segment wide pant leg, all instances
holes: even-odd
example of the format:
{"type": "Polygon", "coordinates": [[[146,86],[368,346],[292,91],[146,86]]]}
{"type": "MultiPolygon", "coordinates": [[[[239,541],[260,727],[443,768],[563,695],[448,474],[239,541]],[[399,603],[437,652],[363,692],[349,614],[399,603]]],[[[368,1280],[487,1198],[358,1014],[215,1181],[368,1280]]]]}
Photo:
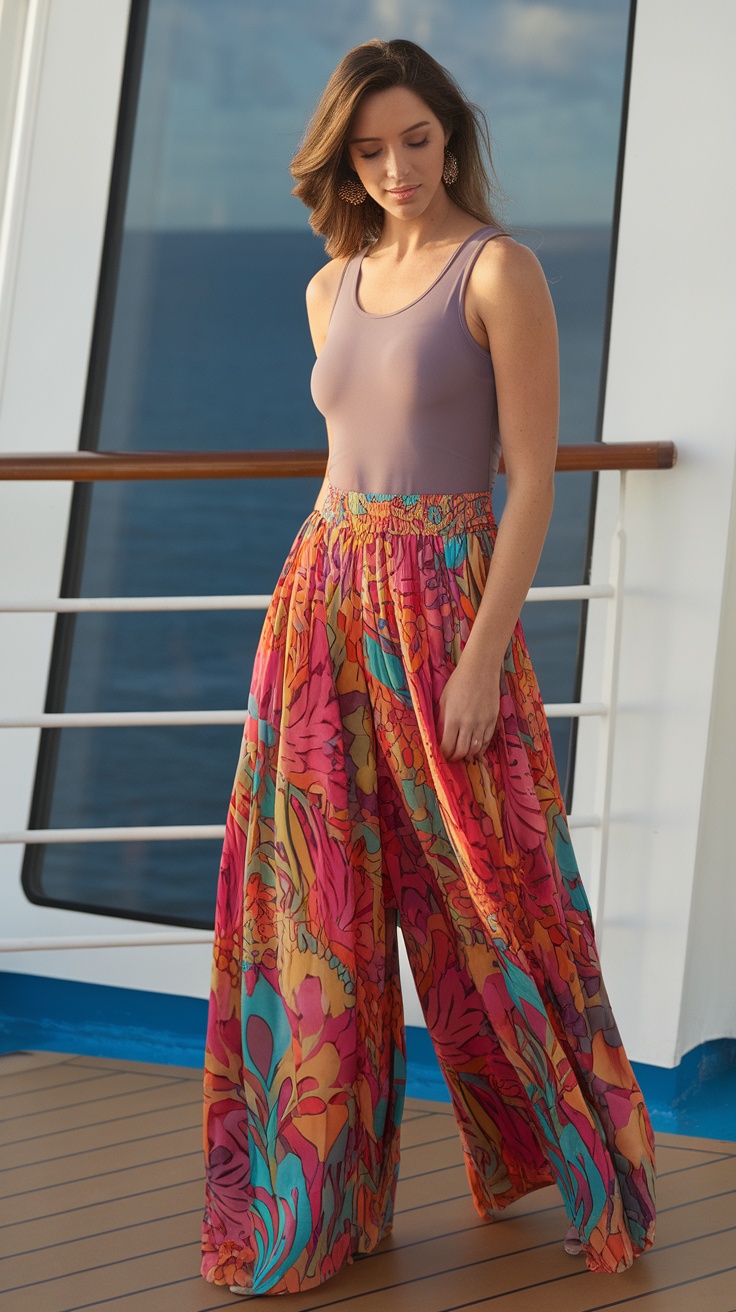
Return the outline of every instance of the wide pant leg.
{"type": "Polygon", "coordinates": [[[399,907],[401,930],[427,1028],[451,1098],[460,1133],[472,1199],[483,1220],[531,1190],[555,1183],[539,1136],[536,1118],[516,1071],[495,1034],[469,964],[470,942],[464,942],[445,895],[444,882],[454,862],[449,848],[428,858],[418,839],[400,793],[406,778],[401,752],[395,745],[378,769],[385,821],[384,854],[399,907]]]}
{"type": "Polygon", "coordinates": [[[404,1037],[396,944],[397,907],[428,1026],[453,1098],[475,1207],[485,1217],[533,1188],[555,1182],[582,1237],[590,1270],[622,1271],[654,1241],[654,1140],[646,1108],[618,1034],[600,973],[589,909],[572,850],[544,712],[519,623],[506,652],[499,723],[489,750],[477,762],[447,762],[439,751],[434,721],[440,693],[459,657],[480,601],[496,534],[488,493],[390,498],[331,489],[322,514],[313,512],[301,527],[274,591],[256,656],[243,743],[228,816],[218,892],[205,1074],[204,1143],[207,1175],[201,1270],[208,1280],[274,1293],[311,1289],[389,1233],[393,1211],[404,1081],[404,1037]]]}
{"type": "Polygon", "coordinates": [[[520,622],[516,624],[503,664],[499,721],[489,748],[478,760],[448,762],[439,749],[436,720],[441,691],[456,665],[480,604],[497,531],[492,515],[485,529],[477,524],[459,536],[389,534],[374,540],[363,609],[371,705],[379,752],[394,783],[395,812],[392,824],[402,838],[386,850],[407,949],[429,1030],[450,1090],[463,1142],[468,1177],[476,1210],[486,1216],[532,1189],[557,1182],[569,1217],[584,1238],[587,1267],[594,1272],[622,1272],[653,1243],[655,1224],[655,1138],[641,1091],[625,1052],[602,977],[590,911],[573,852],[543,704],[520,622]]]}
{"type": "Polygon", "coordinates": [[[391,1230],[399,1161],[399,1137],[406,1073],[395,898],[383,869],[374,738],[365,678],[353,644],[360,617],[348,579],[350,560],[329,552],[324,521],[314,511],[300,528],[270,600],[256,656],[242,745],[228,813],[218,885],[205,1060],[203,1142],[206,1171],[201,1273],[210,1283],[240,1285],[258,1295],[305,1291],[322,1283],[357,1255],[370,1252],[391,1230]]]}

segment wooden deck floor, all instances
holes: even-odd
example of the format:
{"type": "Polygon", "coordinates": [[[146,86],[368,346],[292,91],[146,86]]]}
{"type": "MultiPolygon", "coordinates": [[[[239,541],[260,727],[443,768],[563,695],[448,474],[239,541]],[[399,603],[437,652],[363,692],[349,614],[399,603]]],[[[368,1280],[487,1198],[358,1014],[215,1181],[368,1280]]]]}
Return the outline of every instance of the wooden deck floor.
{"type": "MultiPolygon", "coordinates": [[[[199,1274],[199,1239],[203,1200],[203,1162],[201,1146],[201,1073],[196,1070],[66,1054],[27,1052],[0,1056],[0,1309],[16,1312],[74,1312],[98,1308],[116,1312],[201,1312],[226,1306],[275,1307],[274,1298],[244,1299],[206,1283],[199,1274]]],[[[290,1312],[334,1307],[349,1312],[590,1312],[620,1307],[629,1312],[736,1312],[736,1143],[658,1134],[658,1228],[655,1246],[625,1273],[608,1277],[587,1272],[583,1259],[567,1256],[560,1243],[568,1222],[555,1186],[520,1199],[495,1225],[485,1225],[476,1217],[467,1189],[458,1134],[449,1105],[409,1099],[402,1128],[402,1160],[394,1231],[376,1253],[350,1266],[309,1294],[287,1296],[278,1303],[290,1312]]]]}

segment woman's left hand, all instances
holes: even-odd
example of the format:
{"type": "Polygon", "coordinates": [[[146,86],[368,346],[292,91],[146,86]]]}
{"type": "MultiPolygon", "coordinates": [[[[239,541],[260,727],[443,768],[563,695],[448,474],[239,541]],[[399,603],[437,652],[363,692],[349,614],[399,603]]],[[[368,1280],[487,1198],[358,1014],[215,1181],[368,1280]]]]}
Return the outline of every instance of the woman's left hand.
{"type": "Polygon", "coordinates": [[[440,740],[440,749],[448,760],[479,757],[485,752],[490,743],[497,724],[500,707],[500,686],[502,662],[496,662],[485,655],[481,662],[467,650],[468,660],[461,658],[448,679],[440,695],[437,722],[437,733],[440,740]]]}

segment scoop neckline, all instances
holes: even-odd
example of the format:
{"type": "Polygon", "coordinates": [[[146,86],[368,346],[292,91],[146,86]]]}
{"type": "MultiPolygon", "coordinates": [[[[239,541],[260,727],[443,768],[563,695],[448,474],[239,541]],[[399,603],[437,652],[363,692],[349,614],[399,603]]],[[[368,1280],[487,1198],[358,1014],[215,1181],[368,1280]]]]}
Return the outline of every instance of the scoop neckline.
{"type": "Polygon", "coordinates": [[[366,318],[380,319],[394,316],[404,312],[414,306],[432,291],[448,270],[462,249],[475,237],[481,232],[485,231],[494,226],[486,224],[477,229],[455,248],[446,263],[432,283],[410,303],[391,312],[368,312],[359,304],[358,291],[363,261],[370,247],[368,245],[359,255],[357,272],[353,284],[352,301],[355,309],[366,318]]]}

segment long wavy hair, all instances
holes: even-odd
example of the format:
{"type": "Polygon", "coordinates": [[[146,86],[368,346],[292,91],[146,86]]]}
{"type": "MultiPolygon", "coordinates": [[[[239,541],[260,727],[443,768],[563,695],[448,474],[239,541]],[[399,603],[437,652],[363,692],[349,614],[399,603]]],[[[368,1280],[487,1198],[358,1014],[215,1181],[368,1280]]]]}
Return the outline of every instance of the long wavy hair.
{"type": "Polygon", "coordinates": [[[339,198],[338,188],[347,179],[356,177],[349,161],[348,145],[351,123],[365,94],[405,86],[421,98],[450,133],[448,147],[458,159],[458,178],[450,193],[459,206],[482,223],[505,227],[495,216],[491,195],[501,195],[492,162],[489,127],[482,109],[468,101],[452,75],[421,47],[406,39],[372,39],[350,50],[331,75],[291,164],[291,175],[297,180],[292,192],[310,209],[310,224],[316,233],[325,237],[325,252],[331,257],[351,257],[380,236],[385,211],[369,195],[361,205],[352,205],[339,198]]]}

